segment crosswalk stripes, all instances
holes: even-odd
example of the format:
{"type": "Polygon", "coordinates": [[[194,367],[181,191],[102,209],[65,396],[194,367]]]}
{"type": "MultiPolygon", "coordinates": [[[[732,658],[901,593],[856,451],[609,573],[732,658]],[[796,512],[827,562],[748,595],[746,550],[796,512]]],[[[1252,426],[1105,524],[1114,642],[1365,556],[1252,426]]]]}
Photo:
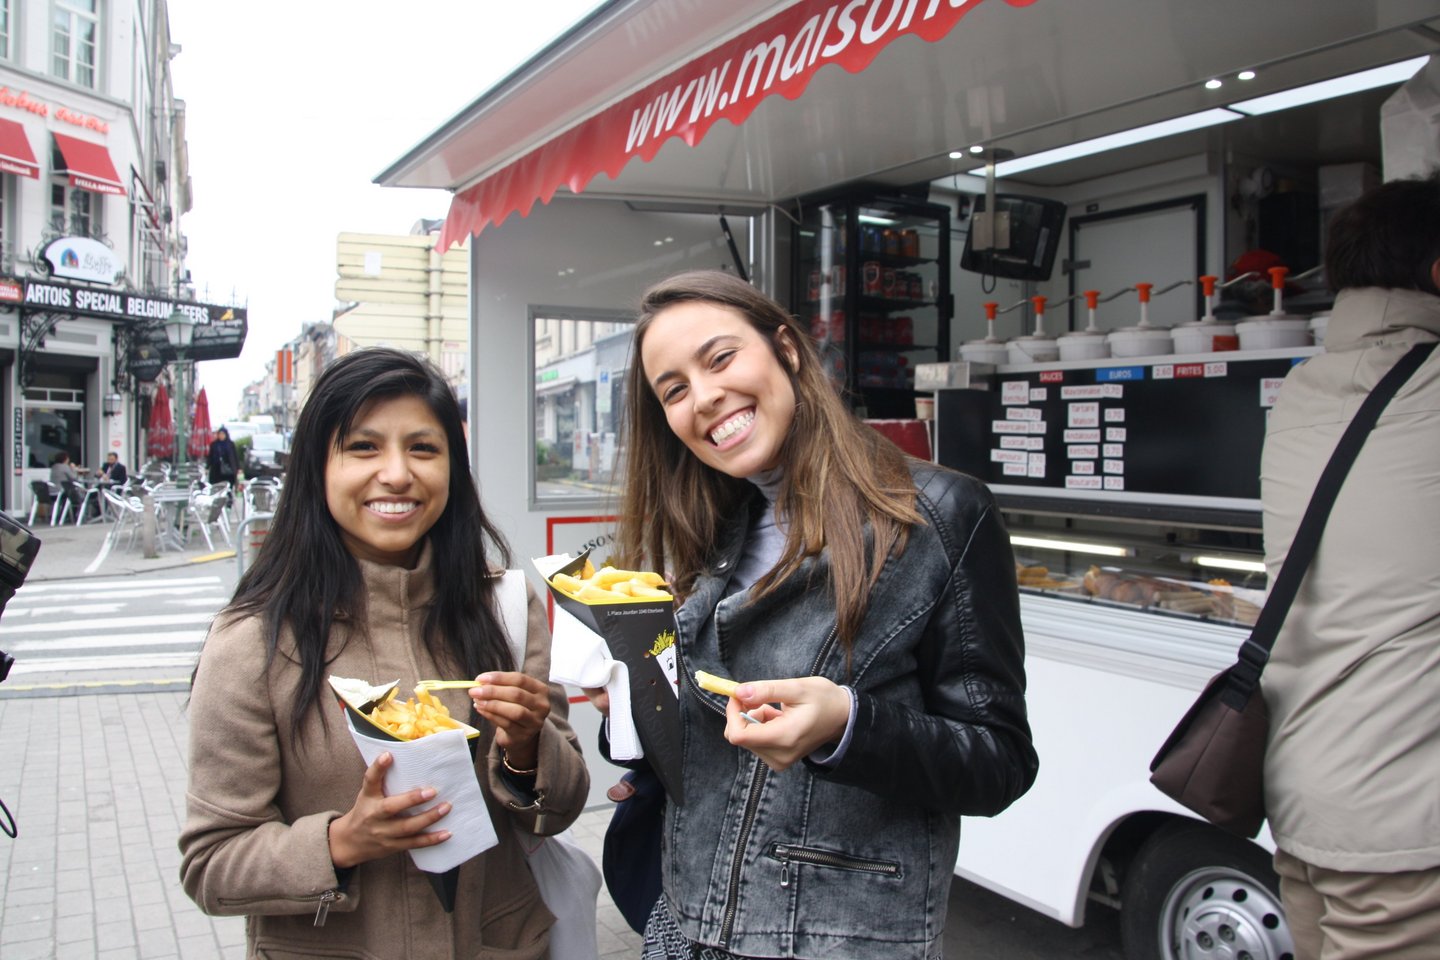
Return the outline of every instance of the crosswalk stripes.
{"type": "Polygon", "coordinates": [[[212,618],[228,602],[231,588],[218,576],[183,576],[168,578],[83,579],[25,584],[8,603],[0,627],[0,647],[16,660],[7,682],[0,686],[0,696],[25,696],[62,687],[88,688],[141,683],[162,686],[187,682],[212,618]]]}

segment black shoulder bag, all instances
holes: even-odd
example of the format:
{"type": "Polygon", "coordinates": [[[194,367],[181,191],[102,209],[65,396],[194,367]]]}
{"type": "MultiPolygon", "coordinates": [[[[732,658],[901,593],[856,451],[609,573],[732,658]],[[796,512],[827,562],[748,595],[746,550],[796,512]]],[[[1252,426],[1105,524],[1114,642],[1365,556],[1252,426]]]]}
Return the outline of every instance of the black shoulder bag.
{"type": "Polygon", "coordinates": [[[1414,346],[1376,385],[1347,427],[1322,474],[1250,637],[1241,647],[1235,664],[1213,677],[1151,761],[1151,782],[1161,791],[1225,831],[1253,839],[1264,820],[1263,771],[1269,714],[1258,686],[1271,649],[1319,543],[1324,526],[1348,471],[1386,404],[1437,346],[1433,342],[1414,346]]]}

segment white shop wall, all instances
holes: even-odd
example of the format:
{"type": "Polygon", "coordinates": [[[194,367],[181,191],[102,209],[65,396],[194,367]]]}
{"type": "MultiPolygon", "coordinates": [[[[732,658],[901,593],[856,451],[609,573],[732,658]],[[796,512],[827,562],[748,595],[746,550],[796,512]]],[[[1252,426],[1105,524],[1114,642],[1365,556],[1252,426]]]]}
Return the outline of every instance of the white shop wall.
{"type": "MultiPolygon", "coordinates": [[[[594,515],[611,509],[562,510],[530,507],[528,459],[533,428],[529,400],[534,375],[526,360],[531,308],[619,311],[632,316],[643,290],[658,279],[689,269],[730,267],[732,261],[715,215],[635,212],[623,202],[561,197],[474,237],[471,264],[472,401],[477,421],[470,449],[485,509],[509,540],[518,560],[523,562],[546,551],[546,515],[594,515]]],[[[743,256],[748,249],[747,218],[731,215],[729,221],[743,256]]]]}

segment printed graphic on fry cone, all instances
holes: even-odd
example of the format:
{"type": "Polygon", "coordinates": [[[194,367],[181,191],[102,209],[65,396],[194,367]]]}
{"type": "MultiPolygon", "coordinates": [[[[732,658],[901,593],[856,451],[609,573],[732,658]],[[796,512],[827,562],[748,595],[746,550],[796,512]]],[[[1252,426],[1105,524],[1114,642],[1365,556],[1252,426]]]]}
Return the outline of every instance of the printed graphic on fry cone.
{"type": "Polygon", "coordinates": [[[400,742],[418,739],[443,730],[456,729],[464,732],[466,740],[480,735],[477,729],[450,716],[446,707],[427,690],[417,689],[414,696],[404,701],[395,696],[399,684],[398,680],[383,685],[371,685],[367,681],[330,675],[328,680],[355,731],[372,738],[400,742]]]}
{"type": "Polygon", "coordinates": [[[593,568],[587,551],[578,557],[556,556],[532,561],[547,583],[557,608],[553,633],[552,680],[557,680],[553,664],[569,661],[576,663],[573,673],[617,661],[623,670],[563,678],[563,682],[589,687],[604,686],[611,695],[610,733],[613,758],[618,760],[643,756],[655,771],[673,802],[684,804],[680,772],[681,748],[676,664],[674,602],[661,577],[653,572],[593,568]],[[639,747],[633,757],[616,752],[617,741],[623,742],[626,725],[619,714],[626,699],[639,747]],[[599,676],[609,677],[610,683],[595,681],[599,676]],[[595,652],[597,638],[604,650],[595,652]]]}

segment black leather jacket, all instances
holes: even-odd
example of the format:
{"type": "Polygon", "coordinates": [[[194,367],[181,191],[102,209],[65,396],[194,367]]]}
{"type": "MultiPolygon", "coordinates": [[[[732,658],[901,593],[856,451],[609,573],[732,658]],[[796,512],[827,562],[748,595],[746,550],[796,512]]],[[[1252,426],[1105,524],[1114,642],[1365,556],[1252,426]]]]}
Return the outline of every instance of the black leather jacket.
{"type": "Polygon", "coordinates": [[[665,891],[687,937],[747,956],[928,959],[939,952],[962,815],[997,815],[1030,787],[1038,769],[1025,712],[1023,650],[1014,564],[1008,538],[988,489],[977,479],[919,462],[912,468],[925,525],[912,530],[905,553],[886,562],[847,666],[827,589],[828,557],[816,559],[764,601],[747,606],[748,590],[725,598],[727,582],[742,552],[749,518],[740,515],[677,615],[686,804],[668,806],[663,867],[665,891]],[[821,675],[854,688],[859,703],[851,743],[837,766],[824,768],[808,762],[778,774],[723,739],[724,699],[700,690],[692,680],[697,669],[745,680],[821,675]]]}

